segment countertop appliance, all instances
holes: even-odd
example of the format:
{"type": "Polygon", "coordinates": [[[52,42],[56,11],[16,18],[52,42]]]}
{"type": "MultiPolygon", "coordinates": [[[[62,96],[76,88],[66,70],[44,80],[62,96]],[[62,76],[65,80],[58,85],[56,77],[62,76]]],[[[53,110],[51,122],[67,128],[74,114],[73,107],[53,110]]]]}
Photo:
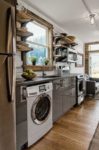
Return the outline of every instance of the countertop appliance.
{"type": "Polygon", "coordinates": [[[77,105],[82,104],[80,103],[84,101],[85,93],[85,88],[84,79],[84,75],[77,75],[76,78],[76,103],[77,105]]]}
{"type": "Polygon", "coordinates": [[[0,0],[0,150],[16,150],[16,134],[15,111],[15,54],[16,50],[15,31],[15,7],[10,4],[12,4],[12,0],[8,2],[3,0],[0,0]]]}
{"type": "Polygon", "coordinates": [[[27,120],[28,136],[28,147],[35,143],[36,142],[42,137],[51,129],[53,124],[52,121],[52,93],[53,87],[51,82],[47,83],[46,83],[38,85],[27,87],[26,92],[27,90],[27,120]]]}

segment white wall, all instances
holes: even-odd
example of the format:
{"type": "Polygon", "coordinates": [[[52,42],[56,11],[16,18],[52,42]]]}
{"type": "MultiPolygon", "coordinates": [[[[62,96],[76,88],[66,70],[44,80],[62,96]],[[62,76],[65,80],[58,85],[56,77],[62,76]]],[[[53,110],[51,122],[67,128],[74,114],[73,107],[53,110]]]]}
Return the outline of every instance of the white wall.
{"type": "MultiPolygon", "coordinates": [[[[46,20],[54,26],[54,27],[55,32],[65,32],[67,31],[63,31],[65,30],[63,29],[56,24],[51,20],[42,14],[40,13],[42,12],[40,12],[28,4],[28,0],[25,2],[22,0],[17,0],[17,1],[20,5],[20,7],[23,6],[27,9],[39,16],[46,20]]],[[[38,3],[38,5],[39,5],[39,4],[38,3]]]]}
{"type": "MultiPolygon", "coordinates": [[[[18,0],[18,2],[20,5],[20,6],[24,5],[23,6],[31,11],[41,17],[46,20],[52,24],[53,24],[54,28],[54,31],[57,32],[65,32],[69,34],[69,31],[64,31],[64,29],[63,29],[56,24],[51,20],[42,14],[37,10],[34,8],[32,8],[28,3],[27,5],[28,1],[27,2],[23,2],[23,0],[18,0]]],[[[84,67],[79,67],[79,68],[74,66],[76,65],[72,63],[70,67],[71,71],[69,72],[74,73],[84,73],[84,67]]],[[[84,48],[83,44],[84,46],[83,42],[78,39],[77,40],[78,46],[76,46],[77,52],[82,53],[83,55],[84,52],[84,48]]]]}

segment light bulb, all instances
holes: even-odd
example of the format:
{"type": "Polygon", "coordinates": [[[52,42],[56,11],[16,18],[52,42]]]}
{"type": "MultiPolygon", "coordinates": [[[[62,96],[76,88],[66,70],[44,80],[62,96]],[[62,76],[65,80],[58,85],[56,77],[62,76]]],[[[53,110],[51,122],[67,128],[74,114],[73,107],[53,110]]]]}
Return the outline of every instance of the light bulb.
{"type": "Polygon", "coordinates": [[[90,17],[90,23],[93,25],[95,22],[95,14],[92,14],[88,17],[90,17]]]}

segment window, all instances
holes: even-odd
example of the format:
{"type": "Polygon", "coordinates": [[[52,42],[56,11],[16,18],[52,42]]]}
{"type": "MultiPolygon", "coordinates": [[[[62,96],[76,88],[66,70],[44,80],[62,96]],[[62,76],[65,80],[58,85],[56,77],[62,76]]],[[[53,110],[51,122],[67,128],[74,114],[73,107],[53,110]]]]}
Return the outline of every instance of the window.
{"type": "Polygon", "coordinates": [[[28,52],[26,55],[26,64],[28,65],[32,65],[32,61],[31,61],[33,57],[36,57],[36,65],[44,65],[44,61],[46,57],[48,60],[49,56],[49,45],[48,40],[49,42],[48,36],[49,38],[48,33],[48,29],[47,27],[40,24],[35,21],[34,21],[32,22],[27,23],[27,25],[26,26],[28,31],[33,33],[33,36],[28,37],[27,40],[26,40],[29,45],[29,46],[33,48],[33,51],[28,52]]]}
{"type": "Polygon", "coordinates": [[[90,44],[89,47],[89,51],[99,51],[99,44],[90,44]]]}
{"type": "Polygon", "coordinates": [[[98,53],[96,52],[92,52],[94,53],[90,53],[89,56],[89,66],[90,64],[89,69],[91,77],[98,78],[99,78],[99,51],[98,53]]]}
{"type": "Polygon", "coordinates": [[[88,49],[89,53],[88,51],[89,55],[88,53],[89,62],[89,66],[88,69],[89,67],[89,72],[90,76],[95,78],[99,78],[99,43],[94,44],[93,42],[93,44],[89,44],[88,49]]]}

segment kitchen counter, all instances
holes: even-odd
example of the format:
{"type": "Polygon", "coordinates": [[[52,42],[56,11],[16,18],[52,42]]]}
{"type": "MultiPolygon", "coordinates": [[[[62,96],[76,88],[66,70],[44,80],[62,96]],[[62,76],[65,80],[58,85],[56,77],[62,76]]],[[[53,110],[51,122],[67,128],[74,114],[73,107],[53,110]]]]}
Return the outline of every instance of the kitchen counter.
{"type": "Polygon", "coordinates": [[[54,80],[67,78],[68,77],[75,77],[78,75],[76,74],[69,74],[65,76],[56,77],[46,78],[48,77],[45,78],[41,77],[37,77],[32,80],[25,80],[24,78],[20,78],[16,80],[16,85],[18,86],[22,86],[35,85],[37,84],[49,82],[54,80]]]}

